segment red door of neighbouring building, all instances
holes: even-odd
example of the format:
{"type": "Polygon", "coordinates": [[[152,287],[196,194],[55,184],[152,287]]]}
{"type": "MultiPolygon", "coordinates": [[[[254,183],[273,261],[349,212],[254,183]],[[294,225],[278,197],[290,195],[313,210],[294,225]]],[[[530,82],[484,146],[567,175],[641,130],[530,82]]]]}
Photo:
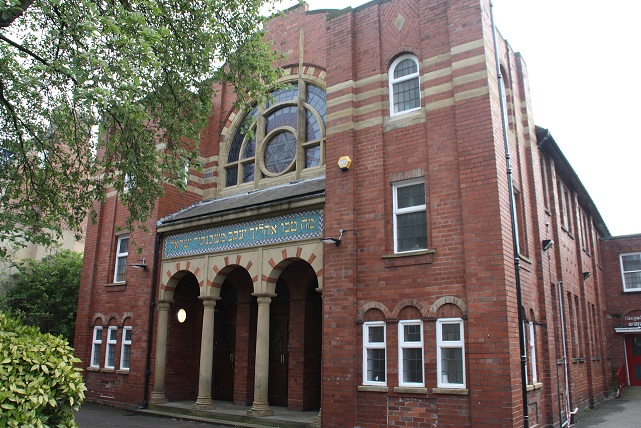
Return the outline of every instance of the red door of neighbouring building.
{"type": "Polygon", "coordinates": [[[625,338],[627,361],[629,380],[631,386],[641,386],[641,335],[626,335],[625,338]]]}

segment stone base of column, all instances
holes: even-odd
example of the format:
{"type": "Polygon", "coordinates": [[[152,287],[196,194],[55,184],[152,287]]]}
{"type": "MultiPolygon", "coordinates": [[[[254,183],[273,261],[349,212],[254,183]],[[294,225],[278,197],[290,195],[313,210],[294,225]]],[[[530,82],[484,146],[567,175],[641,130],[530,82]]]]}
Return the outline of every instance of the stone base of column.
{"type": "Polygon", "coordinates": [[[211,410],[216,408],[216,406],[212,399],[208,397],[201,398],[199,397],[196,401],[192,408],[198,410],[211,410]]]}
{"type": "Polygon", "coordinates": [[[268,403],[266,402],[264,403],[254,402],[251,409],[246,413],[250,416],[271,416],[275,413],[271,410],[268,403]]]}
{"type": "Polygon", "coordinates": [[[151,393],[150,402],[152,404],[163,404],[168,402],[167,398],[165,397],[164,392],[155,392],[155,391],[151,393]]]}

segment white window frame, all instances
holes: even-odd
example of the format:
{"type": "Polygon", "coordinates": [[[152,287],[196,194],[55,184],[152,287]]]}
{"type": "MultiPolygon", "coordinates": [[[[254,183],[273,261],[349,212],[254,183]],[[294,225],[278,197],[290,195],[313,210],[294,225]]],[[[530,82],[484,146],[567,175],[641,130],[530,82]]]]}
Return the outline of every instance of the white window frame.
{"type": "Polygon", "coordinates": [[[633,270],[627,271],[624,270],[623,257],[626,256],[637,256],[641,259],[641,252],[633,252],[629,253],[621,253],[619,259],[620,257],[620,266],[622,278],[623,292],[636,292],[641,291],[641,287],[631,288],[627,288],[625,278],[625,273],[632,273],[641,272],[641,271],[637,270],[633,270]]]}
{"type": "Polygon", "coordinates": [[[121,344],[120,363],[120,370],[129,370],[131,365],[131,348],[133,335],[133,331],[131,326],[125,326],[123,328],[121,344]],[[129,366],[124,366],[125,360],[125,350],[128,349],[129,353],[129,366]],[[131,332],[132,339],[127,339],[127,332],[131,332]]]}
{"type": "Polygon", "coordinates": [[[444,318],[442,319],[438,319],[436,324],[437,330],[437,387],[451,389],[466,389],[466,368],[465,357],[464,334],[464,324],[462,318],[444,318]],[[452,349],[454,348],[460,348],[462,351],[462,369],[463,383],[458,383],[442,382],[442,349],[452,349]],[[460,340],[456,341],[442,341],[442,325],[455,324],[460,326],[460,340]]]}
{"type": "Polygon", "coordinates": [[[531,378],[532,384],[538,383],[537,369],[536,364],[536,349],[535,330],[533,321],[528,321],[529,333],[529,340],[528,342],[529,346],[530,360],[531,378]]]}
{"type": "Polygon", "coordinates": [[[415,111],[420,110],[421,106],[421,96],[420,73],[419,62],[416,56],[412,54],[404,54],[395,59],[390,66],[388,75],[389,79],[388,87],[389,95],[389,103],[390,117],[392,117],[415,111]],[[394,85],[412,79],[418,79],[419,99],[419,106],[414,108],[395,112],[394,107],[394,93],[393,89],[394,85]],[[417,71],[414,73],[394,79],[394,72],[397,66],[405,59],[410,59],[414,61],[416,65],[417,71]]]}
{"type": "Polygon", "coordinates": [[[109,326],[107,333],[107,339],[106,337],[107,343],[106,350],[105,354],[104,367],[108,369],[114,369],[115,367],[116,352],[117,338],[117,326],[109,326]],[[109,365],[109,359],[113,352],[113,356],[114,364],[109,365]],[[111,339],[111,332],[115,330],[115,339],[111,339]]]}
{"type": "Polygon", "coordinates": [[[399,386],[406,387],[424,387],[425,369],[424,349],[423,324],[422,320],[407,320],[403,321],[399,321],[398,334],[398,345],[399,343],[398,351],[399,373],[399,386]],[[404,365],[404,349],[421,349],[421,382],[408,382],[403,379],[404,365]],[[420,329],[420,341],[416,342],[405,342],[404,326],[418,325],[420,329]]]}
{"type": "MultiPolygon", "coordinates": [[[[398,208],[398,189],[404,187],[411,186],[419,184],[423,184],[424,190],[425,192],[425,182],[423,178],[419,179],[413,179],[392,183],[393,197],[393,229],[394,253],[408,253],[414,251],[422,251],[428,249],[429,245],[429,239],[426,246],[427,247],[414,250],[398,251],[398,230],[397,219],[399,215],[422,211],[427,217],[426,207],[426,203],[404,208],[398,208]]],[[[426,238],[427,236],[427,219],[426,221],[426,238]]],[[[425,196],[425,200],[427,200],[427,196],[425,196]]]]}
{"type": "Polygon", "coordinates": [[[126,282],[126,271],[125,269],[124,279],[118,279],[118,261],[123,258],[125,259],[125,266],[127,262],[128,255],[129,241],[128,243],[126,252],[120,252],[121,242],[125,239],[129,239],[129,235],[122,235],[117,238],[116,253],[115,263],[114,270],[114,275],[113,277],[114,283],[121,283],[126,282]]]}
{"type": "Polygon", "coordinates": [[[95,326],[93,330],[92,343],[92,349],[90,363],[90,367],[99,368],[100,354],[101,349],[102,345],[102,341],[103,327],[101,326],[95,326]],[[100,331],[100,339],[97,339],[97,332],[100,331]],[[93,363],[97,361],[97,364],[93,363]]]}
{"type": "Polygon", "coordinates": [[[386,340],[386,323],[383,321],[375,321],[373,322],[365,322],[363,325],[363,385],[368,385],[387,386],[387,363],[386,340]],[[376,350],[379,349],[384,349],[385,367],[384,375],[385,377],[384,381],[369,380],[367,379],[368,373],[368,350],[376,350]],[[383,327],[383,342],[369,342],[369,327],[383,327]]]}

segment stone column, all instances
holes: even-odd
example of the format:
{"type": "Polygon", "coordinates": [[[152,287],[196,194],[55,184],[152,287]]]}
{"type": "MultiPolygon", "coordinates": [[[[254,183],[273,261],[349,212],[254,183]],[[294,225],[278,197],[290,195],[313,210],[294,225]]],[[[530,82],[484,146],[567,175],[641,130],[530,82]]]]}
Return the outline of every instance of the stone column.
{"type": "Polygon", "coordinates": [[[215,406],[211,395],[212,387],[213,347],[214,339],[214,318],[216,302],[221,298],[211,297],[199,297],[203,302],[204,310],[203,317],[201,344],[199,380],[198,396],[196,401],[194,407],[201,409],[213,409],[215,406]]]}
{"type": "Polygon", "coordinates": [[[268,402],[269,364],[269,344],[270,322],[270,306],[272,295],[256,294],[258,306],[255,369],[254,396],[254,401],[252,407],[247,413],[252,416],[268,416],[273,415],[268,402]]]}
{"type": "Polygon", "coordinates": [[[170,305],[174,300],[158,300],[158,319],[156,343],[156,350],[154,374],[154,385],[150,400],[151,404],[159,404],[168,402],[165,396],[165,377],[166,363],[167,341],[169,314],[170,305]]]}

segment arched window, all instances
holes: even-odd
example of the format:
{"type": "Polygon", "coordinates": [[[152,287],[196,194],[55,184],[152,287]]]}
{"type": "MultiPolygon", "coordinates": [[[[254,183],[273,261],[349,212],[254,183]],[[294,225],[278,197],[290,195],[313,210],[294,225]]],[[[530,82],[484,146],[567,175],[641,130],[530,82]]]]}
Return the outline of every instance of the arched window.
{"type": "Polygon", "coordinates": [[[232,139],[225,165],[225,186],[230,187],[252,182],[269,177],[278,177],[295,171],[297,175],[303,170],[324,165],[326,99],[325,90],[313,84],[302,82],[299,87],[298,83],[291,84],[272,93],[274,100],[267,104],[254,107],[241,121],[232,139]]]}
{"type": "Polygon", "coordinates": [[[414,55],[407,54],[399,57],[395,60],[390,67],[389,74],[390,116],[394,116],[400,114],[420,109],[421,104],[420,99],[420,85],[418,61],[414,55]]]}

